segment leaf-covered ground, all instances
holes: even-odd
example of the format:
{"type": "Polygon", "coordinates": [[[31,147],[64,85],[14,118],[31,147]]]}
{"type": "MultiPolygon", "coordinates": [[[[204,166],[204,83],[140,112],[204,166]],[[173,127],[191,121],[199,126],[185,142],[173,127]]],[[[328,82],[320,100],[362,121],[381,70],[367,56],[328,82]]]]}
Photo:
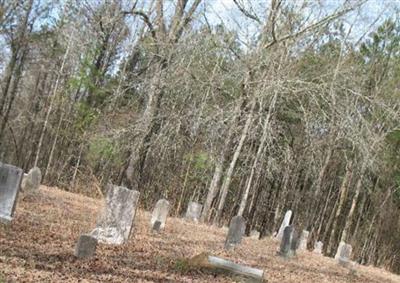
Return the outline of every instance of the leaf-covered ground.
{"type": "Polygon", "coordinates": [[[155,235],[149,231],[149,213],[139,210],[136,219],[134,233],[126,244],[118,246],[99,245],[95,257],[87,260],[76,260],[73,255],[74,246],[80,234],[91,231],[95,227],[96,216],[102,205],[102,201],[52,188],[42,187],[36,195],[28,194],[20,194],[14,221],[10,226],[0,225],[0,282],[234,282],[232,278],[222,275],[216,276],[205,271],[189,269],[185,259],[203,252],[208,252],[244,264],[263,269],[268,282],[363,282],[367,283],[400,282],[400,277],[380,269],[370,267],[358,266],[355,273],[337,265],[333,259],[316,255],[310,252],[303,252],[295,258],[288,261],[276,256],[278,243],[270,239],[260,240],[246,238],[240,247],[231,252],[224,251],[223,246],[226,231],[204,225],[197,225],[178,218],[169,218],[164,232],[155,235]]]}

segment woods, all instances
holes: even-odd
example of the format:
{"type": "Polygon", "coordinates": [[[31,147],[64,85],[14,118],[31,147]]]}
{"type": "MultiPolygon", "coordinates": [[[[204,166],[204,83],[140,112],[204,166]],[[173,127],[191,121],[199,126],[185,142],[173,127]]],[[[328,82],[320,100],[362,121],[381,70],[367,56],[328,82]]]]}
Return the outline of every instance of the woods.
{"type": "Polygon", "coordinates": [[[400,25],[398,5],[388,6],[384,13],[374,13],[369,1],[342,1],[332,5],[324,1],[230,1],[228,7],[215,11],[218,1],[198,0],[156,1],[69,1],[57,3],[33,0],[0,1],[0,61],[1,83],[0,110],[0,161],[21,167],[26,171],[35,166],[41,167],[45,184],[92,196],[99,196],[109,182],[140,191],[143,208],[151,208],[161,198],[168,198],[173,214],[183,215],[190,200],[204,204],[200,221],[219,226],[226,225],[233,216],[243,216],[247,221],[246,233],[257,229],[263,238],[277,231],[286,211],[293,210],[292,223],[310,231],[309,248],[317,241],[324,241],[324,253],[333,256],[340,241],[352,244],[354,257],[361,264],[381,266],[398,273],[400,268],[400,25]],[[227,20],[229,12],[235,16],[227,20]]]}

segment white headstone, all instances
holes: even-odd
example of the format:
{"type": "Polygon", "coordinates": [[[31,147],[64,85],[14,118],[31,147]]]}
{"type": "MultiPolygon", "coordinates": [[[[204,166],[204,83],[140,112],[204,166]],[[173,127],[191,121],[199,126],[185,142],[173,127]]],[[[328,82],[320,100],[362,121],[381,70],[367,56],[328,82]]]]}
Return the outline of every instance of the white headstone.
{"type": "Polygon", "coordinates": [[[335,255],[335,259],[338,260],[339,258],[343,247],[346,243],[343,241],[342,240],[339,244],[339,247],[338,245],[337,251],[335,255]]]}
{"type": "Polygon", "coordinates": [[[165,199],[160,199],[156,204],[152,214],[151,221],[151,227],[154,227],[154,223],[157,221],[159,221],[161,223],[159,228],[160,230],[164,229],[167,217],[168,217],[169,210],[170,206],[169,202],[165,199]]]}
{"type": "Polygon", "coordinates": [[[305,230],[303,230],[300,237],[299,241],[299,245],[298,250],[303,251],[301,250],[306,250],[307,248],[307,243],[309,235],[309,231],[305,230]]]}
{"type": "Polygon", "coordinates": [[[119,186],[109,185],[108,188],[108,193],[105,202],[105,207],[100,215],[95,229],[91,233],[91,235],[97,238],[99,242],[109,244],[114,244],[118,245],[123,243],[128,240],[132,229],[136,211],[139,198],[139,192],[134,190],[130,190],[124,187],[119,186]]]}
{"type": "Polygon", "coordinates": [[[276,236],[277,239],[281,240],[282,238],[285,227],[289,226],[292,214],[292,211],[290,210],[288,210],[285,214],[284,218],[276,236]]]}
{"type": "Polygon", "coordinates": [[[0,163],[0,221],[7,224],[11,222],[15,209],[17,199],[23,175],[23,170],[17,167],[11,165],[0,163]]]}
{"type": "Polygon", "coordinates": [[[250,237],[253,239],[259,239],[260,236],[260,232],[256,230],[252,230],[250,233],[250,237]]]}
{"type": "Polygon", "coordinates": [[[189,220],[196,222],[198,222],[201,214],[202,206],[201,204],[191,201],[188,205],[185,217],[186,218],[189,220]]]}
{"type": "Polygon", "coordinates": [[[323,244],[321,241],[319,241],[315,243],[313,252],[318,254],[322,254],[323,244]]]}
{"type": "Polygon", "coordinates": [[[33,167],[24,177],[21,186],[22,190],[27,191],[33,191],[39,189],[41,182],[42,176],[40,168],[36,167],[33,167]]]}

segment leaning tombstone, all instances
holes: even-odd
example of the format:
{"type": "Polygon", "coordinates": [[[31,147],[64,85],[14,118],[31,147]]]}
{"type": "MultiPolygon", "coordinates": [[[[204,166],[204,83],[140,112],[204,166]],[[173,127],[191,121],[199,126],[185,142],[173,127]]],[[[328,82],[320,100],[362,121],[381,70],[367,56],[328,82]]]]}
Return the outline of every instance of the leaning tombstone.
{"type": "Polygon", "coordinates": [[[307,243],[309,235],[309,231],[305,230],[303,230],[300,237],[299,241],[299,245],[298,249],[299,251],[303,251],[307,249],[307,243]]]}
{"type": "Polygon", "coordinates": [[[188,205],[185,217],[187,219],[193,221],[197,223],[199,220],[201,214],[202,206],[201,204],[191,201],[188,205]]]}
{"type": "Polygon", "coordinates": [[[290,257],[292,254],[292,250],[291,252],[292,246],[292,245],[294,230],[293,226],[286,226],[284,230],[283,235],[281,242],[280,249],[278,253],[280,255],[286,258],[290,257]]]}
{"type": "Polygon", "coordinates": [[[230,223],[228,232],[225,243],[225,249],[229,250],[234,248],[236,245],[240,244],[245,231],[245,221],[243,217],[241,216],[236,216],[232,218],[230,223]]]}
{"type": "Polygon", "coordinates": [[[105,206],[98,219],[96,227],[91,233],[100,243],[119,245],[127,241],[131,233],[138,203],[139,197],[139,192],[134,190],[130,190],[125,187],[112,185],[108,185],[108,193],[105,202],[105,206]]]}
{"type": "Polygon", "coordinates": [[[283,234],[285,227],[289,226],[292,214],[292,211],[290,210],[288,210],[285,214],[284,218],[276,236],[277,239],[280,240],[282,239],[283,234]]]}
{"type": "Polygon", "coordinates": [[[90,235],[84,234],[79,237],[77,244],[75,248],[75,254],[74,252],[75,257],[80,258],[85,258],[92,257],[95,253],[97,245],[98,242],[96,238],[90,235]]]}
{"type": "Polygon", "coordinates": [[[166,220],[168,216],[170,205],[168,201],[164,199],[160,199],[156,204],[152,214],[151,221],[151,227],[154,227],[155,222],[159,220],[160,224],[159,230],[160,230],[164,229],[166,221],[166,220]]]}
{"type": "Polygon", "coordinates": [[[12,221],[16,205],[18,194],[20,188],[23,175],[23,170],[17,167],[8,164],[4,164],[0,162],[0,223],[8,224],[12,221]]]}
{"type": "Polygon", "coordinates": [[[319,241],[315,243],[313,252],[318,254],[322,254],[323,244],[321,241],[319,241]]]}
{"type": "Polygon", "coordinates": [[[42,176],[40,168],[36,167],[33,167],[24,177],[22,182],[21,187],[23,191],[34,191],[38,189],[39,189],[41,182],[42,176]]]}

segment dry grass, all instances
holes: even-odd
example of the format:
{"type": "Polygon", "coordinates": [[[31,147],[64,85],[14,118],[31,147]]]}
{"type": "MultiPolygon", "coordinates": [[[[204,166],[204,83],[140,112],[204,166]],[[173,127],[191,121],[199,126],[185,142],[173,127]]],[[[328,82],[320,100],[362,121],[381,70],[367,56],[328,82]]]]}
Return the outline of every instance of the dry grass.
{"type": "Polygon", "coordinates": [[[305,252],[290,260],[284,260],[276,255],[277,243],[270,239],[258,240],[246,238],[241,246],[232,252],[224,252],[223,245],[225,234],[224,230],[202,225],[196,225],[177,218],[169,218],[164,233],[152,234],[149,230],[149,213],[140,210],[137,215],[134,233],[127,244],[120,246],[99,245],[95,258],[87,260],[78,260],[73,257],[73,250],[79,234],[91,231],[94,227],[97,213],[101,206],[101,201],[51,188],[42,187],[37,195],[20,195],[14,222],[9,226],[0,225],[0,281],[11,282],[233,282],[231,278],[220,275],[216,276],[203,271],[189,270],[185,259],[205,251],[251,266],[264,269],[268,282],[364,282],[369,283],[400,282],[400,277],[380,269],[360,266],[355,274],[337,265],[333,259],[320,256],[305,252]]]}

